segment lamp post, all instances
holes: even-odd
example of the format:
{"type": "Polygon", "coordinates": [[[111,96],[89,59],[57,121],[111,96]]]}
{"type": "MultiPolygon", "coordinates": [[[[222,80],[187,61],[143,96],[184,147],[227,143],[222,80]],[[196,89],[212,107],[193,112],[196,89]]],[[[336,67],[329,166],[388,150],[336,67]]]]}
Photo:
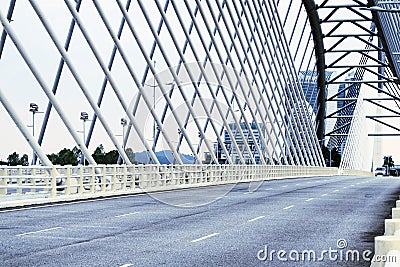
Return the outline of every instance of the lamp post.
{"type": "MultiPolygon", "coordinates": [[[[29,112],[32,112],[32,126],[31,124],[32,130],[32,136],[35,136],[35,114],[39,113],[43,113],[44,112],[39,112],[39,108],[37,104],[35,103],[30,103],[29,110],[29,112]]],[[[30,164],[34,165],[35,159],[35,151],[33,151],[32,163],[30,164]]]]}
{"type": "Polygon", "coordinates": [[[124,143],[125,131],[125,127],[127,124],[127,120],[125,118],[121,118],[122,132],[122,147],[124,150],[124,143]]]}
{"type": "Polygon", "coordinates": [[[38,105],[35,103],[30,103],[30,106],[29,111],[32,112],[32,135],[35,136],[35,132],[34,128],[35,124],[35,114],[38,113],[38,109],[39,109],[38,105]]]}
{"type": "MultiPolygon", "coordinates": [[[[156,88],[160,86],[159,85],[155,83],[155,77],[152,85],[150,84],[144,83],[143,85],[154,88],[153,89],[153,93],[152,96],[153,100],[153,104],[152,108],[154,111],[155,113],[156,105],[156,88]]],[[[153,117],[153,131],[152,135],[153,139],[153,152],[155,152],[155,146],[156,132],[158,129],[158,127],[156,123],[156,118],[153,117]]],[[[175,85],[175,81],[171,81],[173,82],[163,83],[162,85],[170,86],[174,86],[175,85]]],[[[156,63],[156,61],[155,60],[154,63],[154,67],[156,63]]]]}
{"type": "MultiPolygon", "coordinates": [[[[153,109],[155,112],[156,102],[155,98],[156,92],[155,90],[156,86],[156,81],[155,77],[157,76],[154,76],[153,79],[153,109]]],[[[153,148],[153,152],[155,152],[155,144],[156,128],[156,121],[154,117],[153,119],[153,141],[154,143],[153,148]]],[[[156,68],[156,60],[154,60],[154,71],[156,68]]]]}
{"type": "MultiPolygon", "coordinates": [[[[89,118],[88,113],[86,112],[81,112],[80,117],[80,118],[83,122],[83,131],[82,129],[83,137],[83,143],[85,143],[85,124],[87,120],[88,122],[89,118]]],[[[83,164],[85,167],[85,157],[83,153],[82,154],[83,164]]]]}

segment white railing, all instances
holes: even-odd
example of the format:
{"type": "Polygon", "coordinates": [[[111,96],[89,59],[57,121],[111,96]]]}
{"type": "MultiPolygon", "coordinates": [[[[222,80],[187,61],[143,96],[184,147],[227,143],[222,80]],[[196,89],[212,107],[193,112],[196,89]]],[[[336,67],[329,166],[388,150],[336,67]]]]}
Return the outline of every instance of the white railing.
{"type": "Polygon", "coordinates": [[[52,198],[75,195],[83,198],[94,194],[111,193],[158,191],[174,189],[245,182],[287,178],[317,176],[332,176],[338,174],[338,168],[332,168],[289,166],[241,165],[136,165],[132,166],[120,165],[99,165],[95,166],[56,166],[52,167],[32,166],[0,167],[0,201],[7,201],[7,196],[36,195],[43,195],[48,198],[52,198]]]}
{"type": "Polygon", "coordinates": [[[351,176],[373,176],[375,175],[371,172],[366,171],[362,170],[355,170],[343,169],[339,169],[339,173],[340,175],[351,176]]]}

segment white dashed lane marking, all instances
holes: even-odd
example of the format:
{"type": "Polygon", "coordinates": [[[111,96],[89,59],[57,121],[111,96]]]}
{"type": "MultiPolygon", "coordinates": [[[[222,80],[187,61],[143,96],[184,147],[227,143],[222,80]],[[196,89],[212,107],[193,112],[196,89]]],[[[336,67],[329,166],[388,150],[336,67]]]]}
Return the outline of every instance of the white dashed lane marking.
{"type": "Polygon", "coordinates": [[[16,236],[18,237],[23,236],[35,234],[40,233],[47,232],[55,230],[62,229],[62,227],[53,227],[55,228],[51,228],[37,231],[29,232],[24,233],[15,235],[16,236]]]}
{"type": "Polygon", "coordinates": [[[215,233],[205,236],[202,237],[191,241],[191,243],[194,243],[199,242],[212,237],[219,235],[219,233],[215,233]]]}
{"type": "Polygon", "coordinates": [[[294,205],[289,206],[282,209],[286,210],[290,209],[294,207],[294,205]]]}
{"type": "Polygon", "coordinates": [[[259,220],[263,218],[265,218],[265,216],[261,216],[248,220],[248,222],[253,222],[257,220],[259,220]]]}
{"type": "Polygon", "coordinates": [[[139,212],[132,212],[134,213],[129,213],[120,215],[116,215],[115,218],[119,218],[128,216],[133,215],[139,214],[139,212]]]}

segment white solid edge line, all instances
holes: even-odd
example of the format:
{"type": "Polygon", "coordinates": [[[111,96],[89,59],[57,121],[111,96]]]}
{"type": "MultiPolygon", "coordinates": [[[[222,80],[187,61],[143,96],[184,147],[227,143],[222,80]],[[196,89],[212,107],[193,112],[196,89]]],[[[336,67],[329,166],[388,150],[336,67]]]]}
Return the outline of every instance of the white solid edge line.
{"type": "Polygon", "coordinates": [[[263,218],[265,218],[265,216],[261,216],[248,220],[248,222],[253,222],[257,220],[259,220],[263,218]]]}
{"type": "Polygon", "coordinates": [[[282,209],[285,210],[290,209],[294,207],[294,205],[289,206],[282,209]]]}
{"type": "Polygon", "coordinates": [[[27,235],[39,233],[46,232],[59,229],[62,229],[62,227],[53,227],[55,228],[51,228],[37,231],[30,232],[14,235],[18,237],[27,235]]]}
{"type": "MultiPolygon", "coordinates": [[[[70,201],[72,202],[53,203],[49,204],[40,204],[37,206],[27,207],[17,208],[13,208],[11,207],[4,210],[0,210],[0,213],[14,212],[18,211],[29,210],[45,208],[50,207],[64,206],[71,205],[93,202],[111,200],[125,198],[136,197],[145,195],[150,194],[158,194],[171,193],[167,191],[161,191],[159,192],[139,192],[125,195],[109,196],[102,198],[87,199],[77,200],[76,201],[72,200],[70,201]]],[[[194,190],[191,188],[181,188],[183,189],[177,189],[173,191],[175,192],[194,190]]],[[[224,186],[226,185],[222,185],[220,186],[224,186]]],[[[196,189],[200,189],[202,188],[198,188],[196,189]]]]}
{"type": "MultiPolygon", "coordinates": [[[[175,206],[181,207],[184,206],[182,207],[194,204],[191,202],[186,202],[188,203],[175,204],[175,206]]],[[[216,201],[218,199],[217,197],[216,201]]]]}
{"type": "Polygon", "coordinates": [[[30,210],[46,208],[51,207],[65,206],[92,202],[108,200],[109,200],[132,197],[141,195],[143,193],[137,193],[139,194],[131,195],[114,196],[97,199],[86,199],[68,202],[58,203],[45,204],[43,205],[39,204],[38,206],[27,207],[17,208],[11,208],[3,210],[0,211],[0,213],[14,212],[19,211],[30,210]]]}
{"type": "Polygon", "coordinates": [[[125,217],[131,215],[139,214],[141,212],[132,212],[134,213],[130,213],[119,215],[113,216],[116,218],[125,217]]]}
{"type": "Polygon", "coordinates": [[[219,235],[219,233],[214,233],[209,235],[196,239],[191,241],[191,243],[194,243],[207,239],[217,235],[219,235]]]}

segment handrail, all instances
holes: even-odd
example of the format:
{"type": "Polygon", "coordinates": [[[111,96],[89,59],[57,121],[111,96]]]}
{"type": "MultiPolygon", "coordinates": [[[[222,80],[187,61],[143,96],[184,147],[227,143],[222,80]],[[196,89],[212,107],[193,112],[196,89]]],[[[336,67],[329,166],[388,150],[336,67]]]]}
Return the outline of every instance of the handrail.
{"type": "Polygon", "coordinates": [[[316,176],[331,176],[339,174],[337,168],[310,167],[304,166],[268,165],[151,165],[136,165],[132,166],[122,165],[55,166],[51,168],[43,166],[32,166],[0,167],[0,201],[16,195],[37,195],[41,197],[56,198],[62,196],[76,195],[82,197],[101,193],[138,192],[170,190],[180,188],[196,187],[212,185],[229,184],[275,179],[316,176]]]}

